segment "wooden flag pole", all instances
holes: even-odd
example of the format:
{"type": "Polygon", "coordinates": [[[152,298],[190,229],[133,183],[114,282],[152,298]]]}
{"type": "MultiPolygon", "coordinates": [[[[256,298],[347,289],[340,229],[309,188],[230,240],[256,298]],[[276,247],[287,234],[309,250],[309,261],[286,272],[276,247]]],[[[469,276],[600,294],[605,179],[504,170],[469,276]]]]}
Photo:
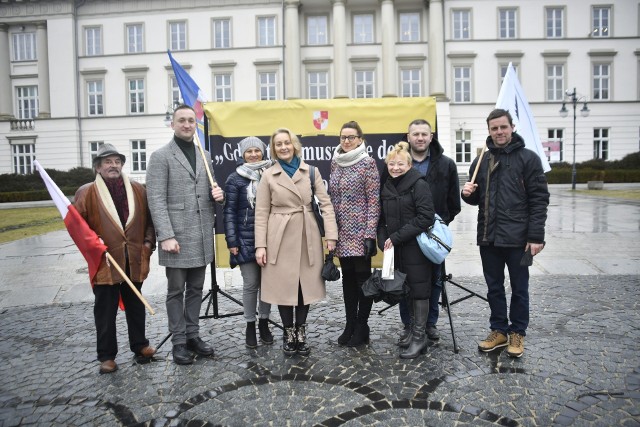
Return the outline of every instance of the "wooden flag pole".
{"type": "Polygon", "coordinates": [[[121,268],[112,256],[107,252],[106,253],[107,259],[109,260],[110,264],[114,266],[115,268],[121,275],[125,280],[131,289],[136,295],[144,305],[150,313],[150,314],[155,315],[154,311],[132,282],[130,280],[126,274],[121,268]]]}
{"type": "Polygon", "coordinates": [[[217,187],[217,183],[215,182],[211,173],[210,168],[205,155],[204,150],[198,136],[197,131],[194,135],[194,141],[197,146],[199,150],[204,163],[207,174],[212,188],[217,187]]]}
{"type": "Polygon", "coordinates": [[[478,173],[483,156],[486,151],[487,151],[486,146],[485,146],[482,151],[480,155],[477,163],[472,177],[470,182],[473,184],[474,183],[478,173]]]}

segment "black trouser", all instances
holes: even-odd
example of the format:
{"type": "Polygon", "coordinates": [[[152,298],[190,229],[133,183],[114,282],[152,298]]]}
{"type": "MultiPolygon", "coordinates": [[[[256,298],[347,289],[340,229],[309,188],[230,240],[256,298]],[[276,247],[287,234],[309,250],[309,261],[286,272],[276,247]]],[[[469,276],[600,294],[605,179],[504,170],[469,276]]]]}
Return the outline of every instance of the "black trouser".
{"type": "MultiPolygon", "coordinates": [[[[301,286],[299,284],[298,293],[298,304],[295,308],[295,324],[301,325],[306,323],[307,316],[309,311],[310,305],[304,305],[304,303],[301,286]]],[[[278,305],[280,316],[284,327],[292,327],[294,324],[294,306],[278,305]]]]}
{"type": "Polygon", "coordinates": [[[342,280],[346,319],[349,322],[367,323],[372,308],[373,302],[372,298],[365,297],[362,291],[362,285],[371,275],[371,259],[363,256],[349,257],[339,258],[342,271],[342,280]]]}
{"type": "MultiPolygon", "coordinates": [[[[145,307],[126,282],[113,285],[94,285],[93,292],[95,297],[94,310],[94,316],[97,334],[97,353],[99,361],[112,360],[116,357],[118,350],[116,327],[116,319],[120,295],[124,304],[131,352],[137,353],[149,343],[145,335],[145,307]]],[[[135,286],[140,291],[142,283],[136,281],[135,286]]]]}

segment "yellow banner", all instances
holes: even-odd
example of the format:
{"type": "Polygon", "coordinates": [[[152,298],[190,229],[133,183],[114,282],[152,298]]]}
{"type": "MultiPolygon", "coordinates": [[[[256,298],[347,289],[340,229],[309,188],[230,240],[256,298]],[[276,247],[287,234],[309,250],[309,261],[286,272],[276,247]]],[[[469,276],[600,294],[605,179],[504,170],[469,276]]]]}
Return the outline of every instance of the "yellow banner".
{"type": "Polygon", "coordinates": [[[209,134],[227,137],[243,137],[251,135],[270,135],[276,128],[285,127],[302,136],[321,135],[338,135],[343,123],[354,120],[359,123],[365,134],[374,134],[407,133],[408,124],[414,119],[421,118],[432,124],[432,130],[436,132],[436,105],[435,98],[377,98],[373,99],[290,100],[280,101],[224,102],[209,102],[203,107],[209,120],[209,134]]]}

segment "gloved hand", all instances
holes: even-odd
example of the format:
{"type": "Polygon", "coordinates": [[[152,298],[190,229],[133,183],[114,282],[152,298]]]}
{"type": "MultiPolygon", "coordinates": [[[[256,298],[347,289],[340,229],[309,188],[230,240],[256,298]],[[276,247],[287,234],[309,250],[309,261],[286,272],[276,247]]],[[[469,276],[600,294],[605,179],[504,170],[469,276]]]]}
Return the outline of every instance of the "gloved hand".
{"type": "Polygon", "coordinates": [[[377,251],[376,245],[376,241],[377,240],[368,238],[364,240],[365,252],[365,257],[370,258],[376,255],[377,251]]]}

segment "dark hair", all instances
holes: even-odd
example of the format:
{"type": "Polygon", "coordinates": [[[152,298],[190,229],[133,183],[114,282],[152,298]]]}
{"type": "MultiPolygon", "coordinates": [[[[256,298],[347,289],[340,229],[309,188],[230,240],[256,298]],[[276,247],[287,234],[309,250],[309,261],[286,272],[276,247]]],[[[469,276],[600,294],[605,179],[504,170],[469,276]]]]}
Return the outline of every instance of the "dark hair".
{"type": "Polygon", "coordinates": [[[362,130],[359,125],[356,121],[350,121],[342,125],[340,132],[345,128],[352,129],[356,130],[358,135],[357,136],[361,138],[363,137],[363,133],[362,130]]]}
{"type": "Polygon", "coordinates": [[[195,110],[190,106],[185,104],[181,104],[175,108],[173,112],[172,119],[175,117],[176,112],[180,110],[187,109],[193,111],[195,115],[195,110]]]}
{"type": "Polygon", "coordinates": [[[501,109],[494,109],[493,112],[492,110],[486,120],[487,124],[488,127],[489,125],[489,121],[502,117],[507,117],[510,125],[513,126],[512,116],[510,114],[507,110],[501,109]]]}
{"type": "Polygon", "coordinates": [[[409,124],[408,129],[408,133],[410,128],[410,127],[414,125],[428,125],[431,130],[432,128],[432,127],[428,121],[424,119],[415,119],[409,124]]]}

